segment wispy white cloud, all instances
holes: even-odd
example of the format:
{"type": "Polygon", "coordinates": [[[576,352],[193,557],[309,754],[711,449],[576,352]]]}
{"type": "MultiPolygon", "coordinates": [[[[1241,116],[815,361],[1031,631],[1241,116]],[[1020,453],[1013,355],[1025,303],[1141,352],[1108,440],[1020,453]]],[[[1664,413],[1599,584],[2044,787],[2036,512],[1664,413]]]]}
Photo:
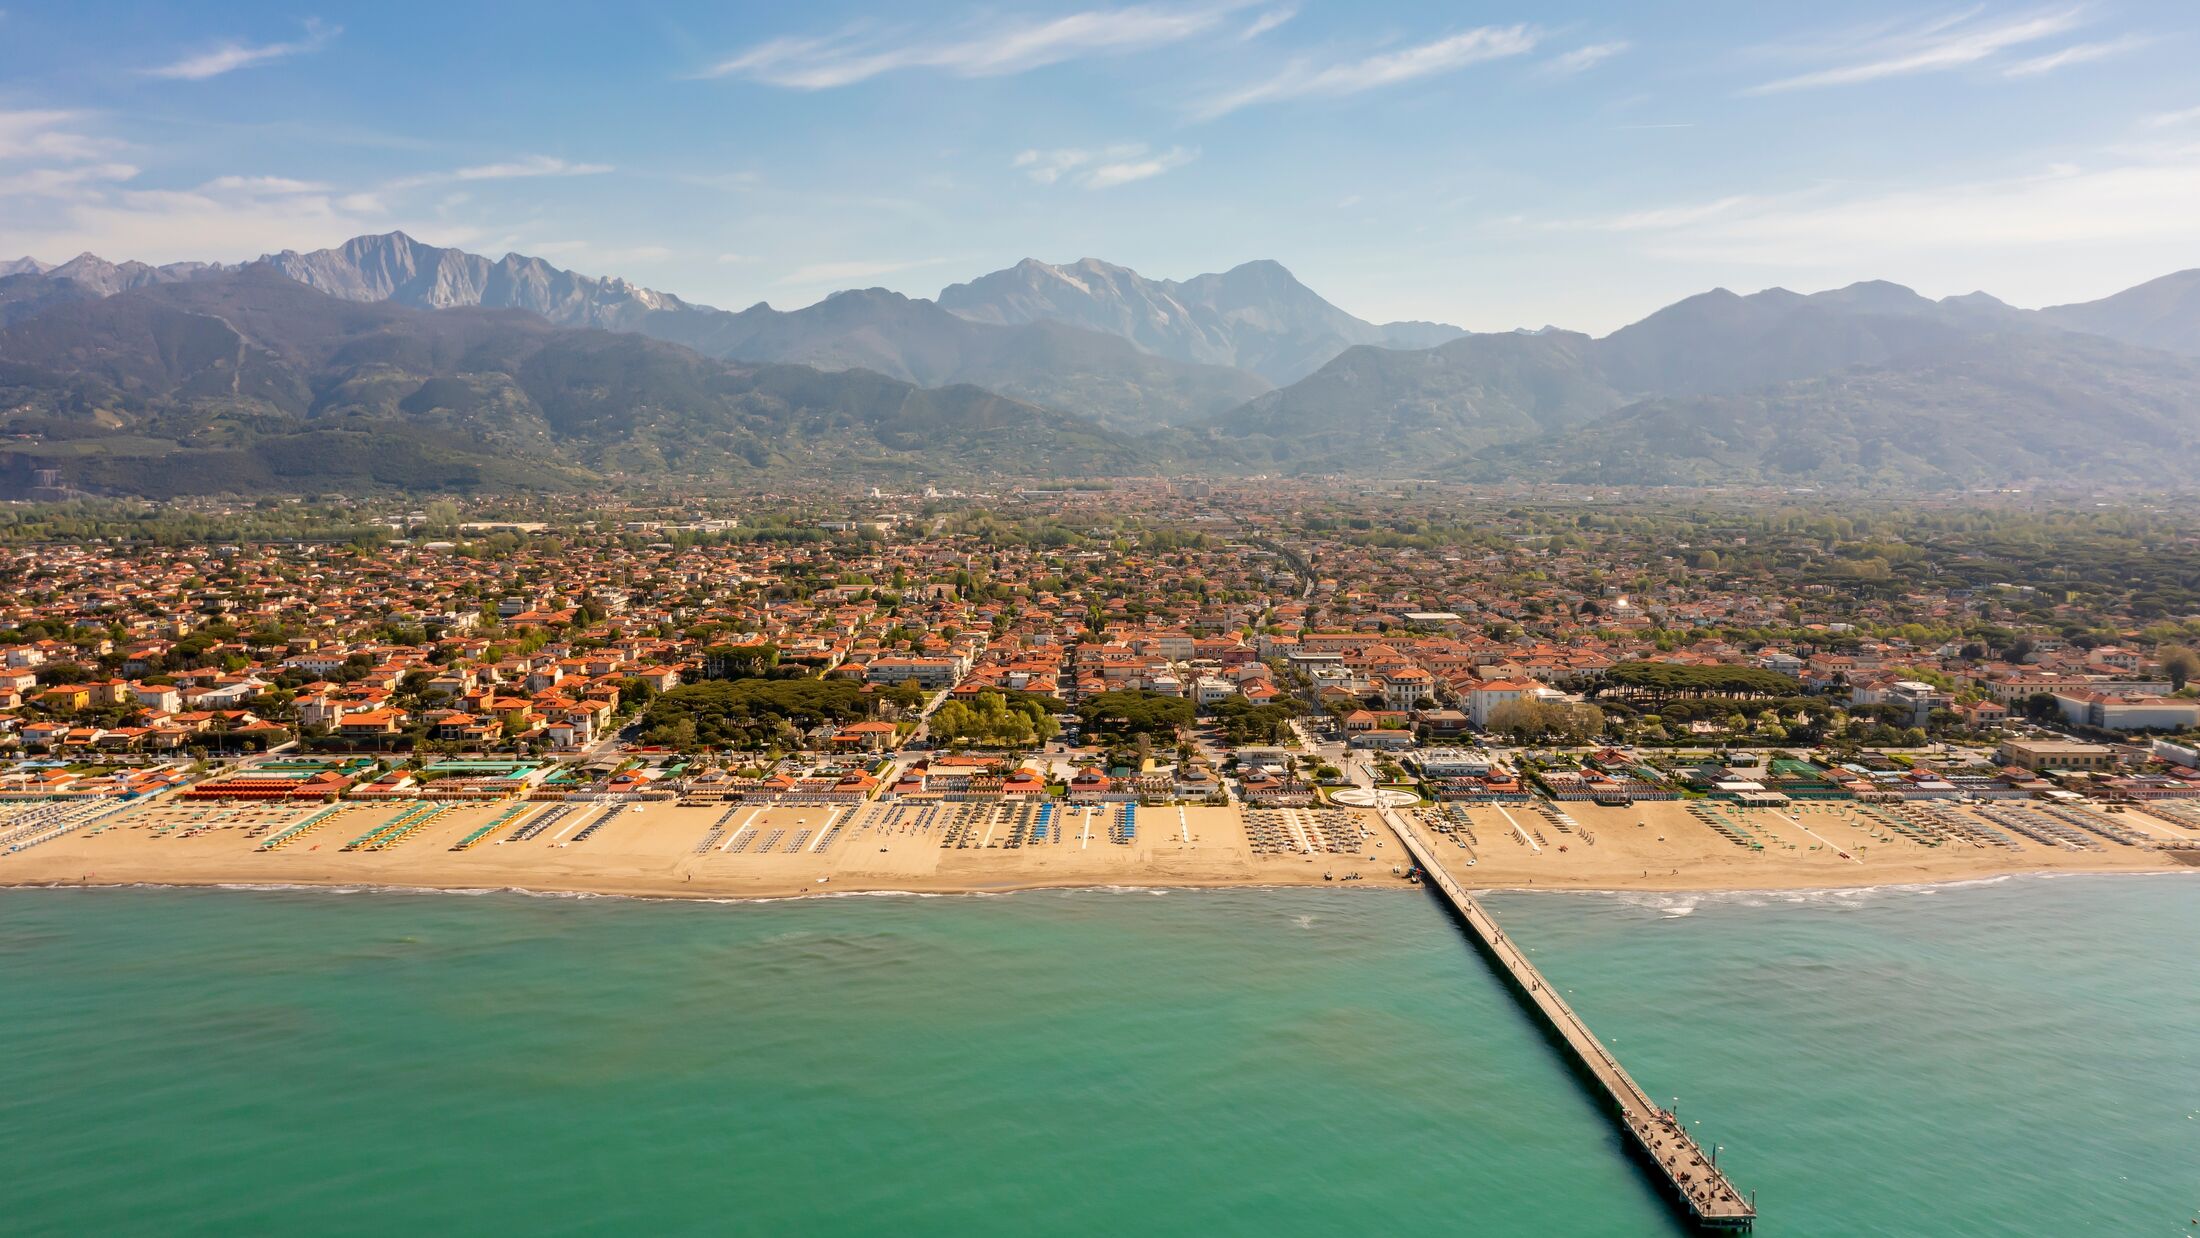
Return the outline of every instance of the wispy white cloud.
{"type": "Polygon", "coordinates": [[[388,183],[385,188],[394,191],[455,182],[471,182],[544,177],[567,177],[601,175],[616,170],[609,164],[569,161],[555,157],[530,155],[505,161],[457,168],[445,171],[424,173],[398,178],[388,183]]]}
{"type": "Polygon", "coordinates": [[[607,246],[584,240],[516,241],[512,242],[512,250],[536,256],[586,260],[609,268],[625,263],[659,262],[673,257],[676,251],[669,247],[659,245],[607,246]]]}
{"type": "Polygon", "coordinates": [[[803,265],[774,281],[781,286],[813,286],[842,284],[852,280],[869,279],[940,264],[944,259],[928,258],[912,260],[869,261],[861,260],[828,261],[803,265]]]}
{"type": "MultiPolygon", "coordinates": [[[[283,178],[217,177],[194,189],[131,189],[135,170],[121,165],[89,165],[99,171],[68,186],[48,185],[58,191],[44,199],[13,198],[0,193],[0,232],[34,253],[64,255],[90,251],[116,260],[133,258],[156,263],[189,259],[235,261],[286,247],[307,250],[330,244],[335,239],[417,222],[394,218],[380,210],[360,211],[343,195],[314,191],[299,192],[282,189],[283,178]]],[[[473,239],[467,229],[443,228],[448,244],[473,239]]],[[[21,185],[27,178],[7,177],[0,182],[21,185]]]]}
{"type": "Polygon", "coordinates": [[[1048,150],[1030,149],[1018,154],[1012,162],[1013,167],[1023,170],[1028,178],[1041,185],[1052,185],[1078,168],[1089,165],[1096,157],[1094,152],[1077,148],[1060,148],[1048,150]]]}
{"type": "Polygon", "coordinates": [[[250,176],[228,175],[213,179],[200,187],[203,192],[290,193],[313,193],[328,192],[331,188],[328,184],[273,176],[250,176]]]}
{"type": "Polygon", "coordinates": [[[1018,154],[1011,163],[1037,184],[1050,185],[1066,180],[1087,189],[1106,189],[1154,177],[1194,161],[1199,152],[1180,146],[1157,152],[1142,143],[1125,143],[1099,149],[1067,148],[1026,150],[1018,154]]]}
{"type": "Polygon", "coordinates": [[[1542,35],[1524,24],[1505,27],[1481,27],[1422,44],[1351,61],[1320,65],[1307,61],[1295,62],[1266,80],[1209,98],[1195,109],[1195,115],[1207,120],[1250,106],[1308,97],[1344,97],[1454,71],[1480,63],[1532,53],[1542,35]]]}
{"type": "Polygon", "coordinates": [[[1879,28],[1860,37],[1824,39],[1816,46],[1831,49],[1840,64],[1755,85],[1744,93],[1757,95],[1855,84],[1903,76],[1953,70],[1981,64],[2010,51],[2066,34],[2082,24],[2085,12],[2077,7],[2037,11],[2004,18],[1986,18],[1983,5],[1905,28],[1879,28]]]}
{"type": "Polygon", "coordinates": [[[1082,176],[1080,183],[1087,189],[1105,189],[1152,178],[1189,163],[1197,158],[1197,152],[1183,147],[1173,147],[1168,150],[1100,164],[1082,176]]]}
{"type": "Polygon", "coordinates": [[[1552,74],[1569,75],[1583,72],[1631,49],[1631,43],[1620,40],[1588,45],[1563,53],[1544,62],[1543,68],[1552,74]]]}
{"type": "Polygon", "coordinates": [[[2097,166],[2058,164],[2031,175],[1891,190],[1829,185],[1786,194],[1742,195],[1575,221],[1557,227],[1633,234],[1649,256],[1676,262],[1883,270],[1960,255],[2065,253],[2060,247],[2142,246],[2155,253],[2159,247],[2200,245],[2200,217],[2190,206],[2200,199],[2200,146],[2109,152],[2097,166]]]}
{"type": "Polygon", "coordinates": [[[902,28],[887,30],[866,22],[827,36],[775,38],[704,70],[702,77],[741,77],[791,89],[818,90],[846,86],[901,69],[931,69],[963,77],[1005,76],[1088,56],[1136,51],[1179,42],[1216,29],[1231,15],[1250,6],[1253,0],[1214,0],[1210,3],[1186,5],[1147,4],[1083,10],[1045,19],[995,20],[951,39],[927,39],[902,28]]]}
{"type": "Polygon", "coordinates": [[[462,181],[507,179],[552,176],[581,176],[605,174],[615,170],[611,165],[596,163],[570,163],[562,159],[544,156],[529,156],[518,160],[459,168],[451,174],[451,178],[462,181]]]}
{"type": "Polygon", "coordinates": [[[2006,66],[2003,72],[2008,77],[2023,77],[2044,74],[2072,65],[2092,62],[2112,57],[2147,45],[2151,40],[2138,36],[2126,36],[2112,40],[2077,43],[2042,55],[2018,61],[2006,66]]]}
{"type": "MultiPolygon", "coordinates": [[[[90,251],[112,258],[162,262],[189,259],[231,261],[282,248],[316,249],[342,237],[423,222],[394,214],[379,193],[348,191],[323,181],[255,173],[213,174],[190,188],[147,187],[137,166],[119,155],[130,146],[106,135],[96,114],[56,109],[0,111],[0,235],[32,252],[61,255],[90,251]]],[[[472,240],[479,233],[459,223],[436,228],[453,243],[472,240]]]]}
{"type": "Polygon", "coordinates": [[[49,167],[20,170],[0,178],[0,197],[29,198],[76,198],[94,194],[103,186],[131,181],[140,173],[134,165],[119,163],[99,163],[60,167],[49,167]]]}
{"type": "Polygon", "coordinates": [[[2170,128],[2189,124],[2200,123],[2200,105],[2190,108],[2152,115],[2145,118],[2143,123],[2150,128],[2170,128]]]}
{"type": "Polygon", "coordinates": [[[1731,195],[1716,200],[1626,212],[1586,219],[1555,222],[1552,227],[1559,230],[1584,230],[1614,232],[1637,232],[1670,230],[1730,217],[1747,209],[1765,205],[1770,200],[1746,195],[1731,195]]]}
{"type": "Polygon", "coordinates": [[[1290,21],[1297,15],[1298,9],[1294,6],[1285,6],[1268,10],[1258,15],[1239,36],[1241,40],[1249,41],[1278,28],[1290,21]]]}
{"type": "Polygon", "coordinates": [[[303,37],[292,41],[258,44],[230,41],[146,71],[150,76],[183,80],[205,80],[243,68],[320,50],[341,34],[341,28],[308,20],[303,37]]]}
{"type": "Polygon", "coordinates": [[[48,109],[0,110],[0,160],[82,160],[99,158],[118,149],[121,143],[81,131],[87,116],[82,112],[48,109]]]}
{"type": "Polygon", "coordinates": [[[675,173],[672,178],[681,182],[707,188],[730,191],[743,191],[755,188],[763,183],[764,179],[761,173],[753,170],[736,170],[722,172],[700,173],[675,173]]]}

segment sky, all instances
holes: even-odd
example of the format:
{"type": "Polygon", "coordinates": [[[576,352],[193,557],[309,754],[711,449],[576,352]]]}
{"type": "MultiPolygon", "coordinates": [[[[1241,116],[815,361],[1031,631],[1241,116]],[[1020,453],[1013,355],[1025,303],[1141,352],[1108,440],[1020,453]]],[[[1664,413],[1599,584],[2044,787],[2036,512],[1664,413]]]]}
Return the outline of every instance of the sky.
{"type": "Polygon", "coordinates": [[[1602,333],[1707,287],[1818,289],[1889,278],[1935,297],[1983,289],[2021,306],[2089,300],[2200,261],[2200,9],[2188,0],[1915,4],[1244,0],[718,3],[348,5],[0,3],[0,257],[234,261],[391,230],[496,256],[512,250],[726,307],[805,305],[843,286],[885,286],[918,297],[1020,260],[1096,257],[1174,279],[1272,257],[1340,307],[1371,320],[1431,319],[1485,331],[1551,324],[1602,333]]]}

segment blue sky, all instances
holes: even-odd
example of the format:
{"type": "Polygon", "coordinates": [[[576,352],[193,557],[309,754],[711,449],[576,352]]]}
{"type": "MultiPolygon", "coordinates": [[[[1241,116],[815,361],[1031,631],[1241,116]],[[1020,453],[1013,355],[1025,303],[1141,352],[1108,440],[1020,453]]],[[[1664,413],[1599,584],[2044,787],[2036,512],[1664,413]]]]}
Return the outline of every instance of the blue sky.
{"type": "Polygon", "coordinates": [[[919,295],[1020,259],[1099,257],[1174,278],[1270,256],[1363,318],[1438,318],[1481,330],[1557,323],[1601,332],[1702,288],[1822,287],[1886,277],[1938,296],[1983,288],[2023,305],[2092,298],[2200,260],[2200,11],[2188,2],[1869,4],[1724,3],[1372,3],[1337,0],[626,4],[149,5],[0,3],[0,256],[234,260],[393,228],[494,255],[513,249],[725,306],[806,304],[836,287],[882,285],[919,295]]]}

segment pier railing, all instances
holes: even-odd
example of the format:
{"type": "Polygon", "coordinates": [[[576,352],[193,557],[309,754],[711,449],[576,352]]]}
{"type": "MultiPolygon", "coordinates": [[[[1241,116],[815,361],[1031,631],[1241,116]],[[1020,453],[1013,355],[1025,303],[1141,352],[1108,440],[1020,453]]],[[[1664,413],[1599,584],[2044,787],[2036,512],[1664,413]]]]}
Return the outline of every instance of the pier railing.
{"type": "Polygon", "coordinates": [[[1487,955],[1496,962],[1514,990],[1569,1053],[1577,1070],[1600,1089],[1633,1147],[1647,1161],[1689,1221],[1700,1229],[1733,1232],[1752,1230],[1756,1213],[1753,1201],[1743,1196],[1700,1148],[1674,1114],[1656,1104],[1473,897],[1449,874],[1430,843],[1411,824],[1386,807],[1380,813],[1418,861],[1433,887],[1443,895],[1487,955]]]}

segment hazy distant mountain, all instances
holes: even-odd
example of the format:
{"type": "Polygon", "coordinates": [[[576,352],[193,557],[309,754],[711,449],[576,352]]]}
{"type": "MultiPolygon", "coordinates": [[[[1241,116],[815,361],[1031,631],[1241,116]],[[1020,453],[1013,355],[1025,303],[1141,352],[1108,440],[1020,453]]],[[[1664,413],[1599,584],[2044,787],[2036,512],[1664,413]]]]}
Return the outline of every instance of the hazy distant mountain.
{"type": "Polygon", "coordinates": [[[294,279],[349,301],[389,301],[426,308],[473,306],[525,309],[558,324],[636,332],[679,343],[718,359],[799,363],[827,369],[863,368],[926,387],[970,383],[1133,430],[1151,429],[1226,409],[1267,389],[1268,383],[1218,367],[1193,366],[1149,356],[1100,333],[994,327],[959,319],[933,304],[877,289],[840,293],[805,309],[783,312],[762,304],[737,313],[702,306],[619,279],[583,276],[516,253],[497,260],[421,243],[401,233],[355,238],[336,248],[301,254],[287,251],[261,260],[294,279]]]}
{"type": "Polygon", "coordinates": [[[1938,303],[1892,283],[1868,282],[1807,296],[1777,288],[1742,297],[1722,288],[1685,299],[1596,342],[1594,363],[1616,389],[1641,394],[1693,394],[1738,390],[1865,365],[1884,364],[1905,355],[1949,346],[1973,330],[2001,327],[2006,316],[1974,301],[1938,303]]]}
{"type": "Polygon", "coordinates": [[[2098,301],[2052,307],[2039,311],[2041,317],[2056,325],[2143,346],[2200,355],[2200,268],[2168,275],[2098,301]]]}
{"type": "Polygon", "coordinates": [[[494,260],[460,250],[427,245],[401,232],[354,238],[337,247],[305,253],[287,251],[262,257],[259,261],[300,282],[341,299],[362,302],[387,301],[427,309],[469,307],[522,309],[560,325],[636,332],[651,314],[690,308],[677,297],[634,285],[623,279],[591,277],[556,268],[540,259],[511,253],[494,260]]]}
{"type": "Polygon", "coordinates": [[[0,327],[71,302],[103,298],[132,289],[199,278],[223,272],[226,268],[214,263],[180,262],[157,267],[135,261],[113,263],[88,252],[55,267],[27,258],[0,264],[0,327]]]}
{"type": "Polygon", "coordinates": [[[1737,393],[1657,399],[1637,403],[1593,423],[1456,460],[1442,475],[1489,479],[1528,477],[1585,483],[1681,485],[1746,481],[1818,485],[1879,485],[1911,488],[2039,483],[2188,487],[2200,462],[2200,361],[2077,334],[2026,332],[1978,335],[1934,351],[1913,351],[1891,362],[1737,393]]]}
{"type": "Polygon", "coordinates": [[[812,306],[785,312],[762,304],[738,313],[688,311],[651,315],[639,328],[649,334],[682,343],[710,356],[798,363],[825,369],[863,368],[924,386],[969,383],[1021,399],[1085,415],[1116,429],[1140,431],[1187,422],[1234,406],[1269,389],[1259,377],[1219,366],[1197,365],[1145,354],[1117,337],[1049,322],[1012,327],[973,322],[949,313],[935,303],[875,288],[837,293],[812,306]]]}
{"type": "Polygon", "coordinates": [[[2200,370],[2177,358],[2059,330],[1980,293],[1935,302],[1894,284],[1868,283],[1808,296],[1777,289],[1744,297],[1721,289],[1687,299],[1600,339],[1553,331],[1472,336],[1421,353],[1356,348],[1308,378],[1230,411],[1202,428],[1210,442],[1245,464],[1311,471],[1586,477],[1647,481],[1778,475],[1949,481],[2035,478],[2059,440],[2088,439],[2074,474],[2126,480],[2157,475],[2186,448],[2180,425],[2200,428],[2200,370]]]}
{"type": "Polygon", "coordinates": [[[41,273],[45,278],[55,281],[67,280],[100,296],[107,296],[145,286],[182,281],[219,273],[226,269],[218,263],[180,262],[155,267],[138,261],[110,262],[87,252],[41,273]]]}
{"type": "Polygon", "coordinates": [[[1424,349],[1465,334],[1458,328],[1433,323],[1371,324],[1344,312],[1307,288],[1275,261],[1257,261],[1182,282],[1148,279],[1129,269],[1090,258],[1063,267],[1032,260],[941,291],[940,305],[973,321],[1013,325],[1049,320],[1119,335],[1154,355],[1248,370],[1276,384],[1295,382],[1355,345],[1424,349]]]}
{"type": "Polygon", "coordinates": [[[532,314],[471,308],[429,311],[391,303],[344,302],[259,267],[61,305],[0,333],[0,430],[21,439],[8,449],[19,457],[59,458],[74,484],[149,495],[315,489],[579,486],[607,474],[725,476],[768,467],[790,477],[823,472],[1097,474],[1139,468],[1146,458],[1128,442],[1081,419],[962,385],[928,391],[872,373],[719,362],[640,335],[556,327],[532,314]]]}
{"type": "Polygon", "coordinates": [[[1428,350],[1399,352],[1368,346],[1354,347],[1305,380],[1256,399],[1210,423],[1194,450],[1210,450],[1251,468],[1287,467],[1302,471],[1421,472],[1464,453],[1591,421],[1626,402],[1597,372],[1591,354],[1596,342],[1574,332],[1471,335],[1428,350]]]}
{"type": "Polygon", "coordinates": [[[1091,260],[1060,268],[1032,261],[944,291],[940,303],[867,288],[794,310],[719,310],[615,279],[579,275],[518,254],[493,260],[391,234],[245,265],[111,263],[87,254],[53,268],[23,259],[0,266],[0,423],[19,445],[0,454],[0,478],[34,458],[68,457],[73,481],[142,493],[362,486],[587,485],[606,475],[909,472],[1079,475],[1176,465],[1190,469],[1667,482],[2186,484],[2193,477],[2200,398],[2200,271],[2182,273],[2088,304],[2022,311],[1981,292],[1934,301],[1893,283],[1867,282],[1816,294],[1711,290],[1598,339],[1557,329],[1471,336],[1437,324],[1372,325],[1342,313],[1268,261],[1175,283],[1091,260]],[[1298,375],[1278,391],[1261,375],[1298,375]]]}

